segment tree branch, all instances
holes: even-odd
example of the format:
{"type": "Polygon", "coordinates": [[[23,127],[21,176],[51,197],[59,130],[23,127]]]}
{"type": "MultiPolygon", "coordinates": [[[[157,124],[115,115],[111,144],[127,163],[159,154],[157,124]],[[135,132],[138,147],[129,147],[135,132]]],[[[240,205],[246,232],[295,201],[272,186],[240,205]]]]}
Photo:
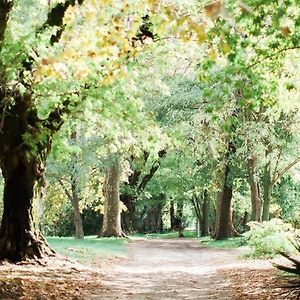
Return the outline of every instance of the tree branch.
{"type": "Polygon", "coordinates": [[[66,195],[69,199],[72,203],[73,201],[73,199],[67,188],[64,184],[62,180],[60,178],[58,181],[60,184],[66,195]]]}
{"type": "Polygon", "coordinates": [[[3,39],[4,41],[5,32],[6,30],[9,17],[9,13],[13,6],[13,2],[8,0],[0,0],[0,50],[1,50],[3,39]]]}
{"type": "Polygon", "coordinates": [[[43,126],[44,127],[48,129],[52,132],[54,133],[58,131],[61,127],[63,124],[63,117],[64,113],[68,113],[69,111],[67,104],[66,103],[66,108],[64,105],[63,108],[61,108],[59,107],[52,111],[47,119],[42,121],[41,122],[43,126]]]}
{"type": "MultiPolygon", "coordinates": [[[[75,6],[76,4],[76,0],[68,0],[64,3],[58,3],[52,8],[48,14],[47,20],[46,21],[39,30],[40,33],[42,31],[49,27],[58,27],[58,29],[56,33],[52,35],[50,41],[51,45],[58,42],[60,39],[64,29],[63,22],[63,20],[65,13],[69,7],[70,6],[75,6]]],[[[82,4],[84,0],[78,0],[78,4],[80,5],[82,4]]]]}
{"type": "Polygon", "coordinates": [[[280,177],[281,177],[294,166],[299,162],[300,162],[300,157],[297,157],[295,160],[290,163],[284,168],[279,172],[277,174],[273,179],[272,182],[272,186],[274,186],[274,185],[280,177]]]}
{"type": "Polygon", "coordinates": [[[283,52],[296,49],[300,49],[300,46],[294,46],[290,47],[284,48],[280,50],[279,50],[276,52],[272,54],[268,55],[262,59],[255,62],[247,66],[246,65],[246,69],[249,69],[261,63],[266,60],[271,58],[277,55],[278,55],[283,52]]]}
{"type": "Polygon", "coordinates": [[[152,178],[160,166],[161,161],[159,160],[166,155],[167,151],[164,149],[160,151],[159,150],[158,157],[159,157],[157,161],[153,163],[153,164],[148,174],[145,175],[140,183],[137,188],[137,190],[139,193],[143,191],[147,185],[148,183],[152,178]]]}
{"type": "MultiPolygon", "coordinates": [[[[47,19],[43,25],[41,27],[37,29],[36,34],[37,35],[45,30],[50,27],[58,27],[58,28],[55,34],[53,34],[50,38],[50,44],[53,45],[56,43],[58,43],[61,37],[64,30],[63,21],[66,12],[70,5],[71,6],[75,6],[77,2],[80,6],[82,4],[84,0],[66,0],[66,2],[64,3],[58,3],[50,10],[48,14],[47,19]]],[[[32,57],[30,57],[23,61],[23,65],[25,69],[31,71],[34,60],[32,57]]]]}
{"type": "MultiPolygon", "coordinates": [[[[150,153],[146,151],[143,151],[143,164],[142,168],[138,169],[135,169],[133,173],[129,176],[127,185],[131,187],[131,188],[135,188],[138,184],[142,171],[141,171],[142,169],[145,165],[149,157],[149,155],[150,153]]],[[[132,163],[134,160],[134,156],[132,156],[131,159],[132,163]]]]}

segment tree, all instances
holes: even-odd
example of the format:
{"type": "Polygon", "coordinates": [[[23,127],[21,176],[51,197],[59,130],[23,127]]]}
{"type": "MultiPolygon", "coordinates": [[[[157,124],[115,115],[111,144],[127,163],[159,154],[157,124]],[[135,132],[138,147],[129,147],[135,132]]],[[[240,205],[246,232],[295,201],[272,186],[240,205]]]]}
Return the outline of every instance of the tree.
{"type": "Polygon", "coordinates": [[[142,158],[142,165],[134,164],[134,160],[138,160],[138,158],[131,157],[132,167],[133,169],[131,174],[130,174],[127,182],[125,182],[121,196],[121,200],[127,208],[127,210],[124,214],[124,228],[126,232],[130,232],[134,231],[134,219],[136,203],[150,181],[153,177],[159,168],[161,163],[161,159],[166,155],[166,149],[161,149],[157,154],[157,156],[152,163],[149,170],[147,170],[147,163],[149,159],[150,153],[145,151],[144,152],[142,158]]]}
{"type": "Polygon", "coordinates": [[[100,146],[100,138],[87,132],[88,124],[82,121],[79,123],[74,120],[75,125],[70,122],[66,122],[56,139],[53,145],[51,154],[48,159],[46,177],[49,185],[57,188],[57,193],[64,193],[65,197],[69,200],[73,210],[73,216],[75,232],[75,237],[80,239],[84,237],[82,214],[83,208],[97,210],[100,204],[100,197],[98,197],[99,181],[102,175],[99,159],[97,153],[100,146]]]}
{"type": "Polygon", "coordinates": [[[105,198],[103,223],[101,232],[101,236],[106,237],[119,237],[123,236],[121,225],[121,210],[119,189],[120,183],[121,174],[121,170],[120,157],[117,155],[112,155],[106,167],[105,176],[105,181],[103,187],[103,193],[105,198]]]}
{"type": "MultiPolygon", "coordinates": [[[[1,103],[1,122],[0,145],[1,167],[5,182],[3,201],[4,201],[4,208],[0,231],[0,258],[17,261],[28,258],[41,257],[45,254],[53,254],[52,250],[48,247],[44,240],[36,231],[33,224],[32,205],[34,194],[34,189],[37,183],[42,183],[45,160],[50,149],[53,135],[58,131],[62,124],[62,115],[64,110],[59,107],[50,112],[47,118],[41,119],[34,104],[33,87],[26,88],[29,83],[26,78],[26,73],[32,73],[34,68],[33,58],[26,51],[18,63],[22,65],[19,70],[14,70],[18,85],[13,86],[8,74],[9,66],[5,60],[7,51],[10,45],[5,39],[9,16],[13,7],[13,2],[3,0],[0,4],[2,9],[1,14],[0,31],[1,69],[2,78],[0,99],[1,103]],[[34,143],[28,142],[30,138],[34,138],[34,143]]],[[[61,27],[64,14],[68,7],[75,5],[75,1],[68,1],[65,5],[59,4],[49,12],[47,19],[39,30],[45,30],[55,26],[61,27]]],[[[52,35],[49,44],[53,45],[60,40],[61,30],[59,30],[52,35]]],[[[17,42],[15,46],[22,47],[17,42]]]]}
{"type": "Polygon", "coordinates": [[[53,253],[34,227],[32,215],[32,205],[34,190],[38,183],[42,184],[46,158],[51,148],[52,140],[56,132],[61,128],[66,116],[77,111],[86,111],[88,107],[92,109],[99,109],[99,98],[98,89],[108,85],[116,79],[126,75],[125,63],[139,51],[132,39],[139,34],[142,39],[144,33],[139,30],[143,22],[142,18],[149,8],[155,14],[156,4],[140,2],[136,5],[115,5],[111,1],[98,3],[93,1],[73,0],[59,1],[50,6],[33,0],[18,2],[1,0],[0,40],[1,62],[0,112],[1,118],[0,147],[1,167],[5,182],[4,195],[4,209],[0,232],[0,258],[18,261],[28,258],[39,258],[53,253]],[[34,12],[35,18],[22,19],[23,11],[34,12]],[[138,11],[131,20],[132,24],[128,29],[128,15],[138,11]],[[112,4],[112,9],[107,10],[105,5],[112,4]],[[92,106],[93,100],[98,105],[92,106]]]}

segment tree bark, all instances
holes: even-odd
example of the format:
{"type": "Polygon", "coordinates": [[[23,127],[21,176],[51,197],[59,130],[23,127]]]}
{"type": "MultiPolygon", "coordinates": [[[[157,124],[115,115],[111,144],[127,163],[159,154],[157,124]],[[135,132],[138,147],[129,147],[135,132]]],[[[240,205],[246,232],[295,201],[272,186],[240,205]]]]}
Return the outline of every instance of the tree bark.
{"type": "MultiPolygon", "coordinates": [[[[73,213],[75,229],[75,239],[82,239],[84,238],[84,234],[82,220],[79,205],[80,198],[79,200],[78,183],[78,175],[76,171],[76,167],[78,163],[78,159],[80,159],[75,155],[72,160],[72,164],[73,164],[72,168],[71,179],[71,189],[72,193],[69,198],[71,201],[73,209],[73,213]]],[[[77,140],[77,132],[75,129],[71,134],[71,140],[74,142],[78,141],[77,140]]]]}
{"type": "Polygon", "coordinates": [[[32,145],[24,141],[25,134],[30,134],[34,138],[39,132],[35,111],[28,112],[28,106],[31,102],[31,95],[17,96],[15,100],[16,104],[9,109],[3,121],[3,127],[0,133],[0,162],[5,184],[3,197],[4,207],[0,231],[0,258],[10,260],[15,262],[27,259],[41,258],[45,255],[50,255],[54,253],[47,244],[35,227],[32,214],[34,193],[44,182],[44,163],[51,145],[51,134],[49,134],[47,142],[42,142],[37,139],[32,141],[32,145]]]}
{"type": "Polygon", "coordinates": [[[203,191],[203,196],[200,200],[198,197],[194,196],[191,200],[195,213],[197,217],[197,223],[199,226],[199,230],[201,234],[202,237],[210,235],[209,234],[209,207],[210,209],[208,194],[207,190],[203,191]]]}
{"type": "Polygon", "coordinates": [[[54,253],[47,244],[41,235],[35,229],[32,211],[33,207],[34,189],[37,179],[34,173],[36,167],[34,162],[23,161],[26,153],[20,152],[17,154],[12,154],[8,157],[4,156],[1,161],[3,174],[5,182],[3,199],[4,203],[4,208],[0,231],[0,258],[9,260],[15,262],[28,259],[36,259],[41,258],[46,255],[53,255],[54,253]]]}
{"type": "Polygon", "coordinates": [[[163,227],[162,212],[165,202],[165,194],[161,192],[157,199],[156,203],[147,208],[146,225],[147,228],[150,233],[158,233],[163,231],[163,227]]]}
{"type": "MultiPolygon", "coordinates": [[[[57,107],[50,113],[47,119],[39,119],[32,98],[32,90],[28,82],[24,83],[24,70],[33,71],[34,59],[25,55],[26,59],[22,62],[23,68],[19,73],[18,82],[23,82],[28,91],[20,93],[17,89],[18,83],[12,90],[11,86],[6,86],[5,78],[6,68],[1,71],[0,104],[0,163],[5,183],[3,196],[4,208],[0,231],[0,259],[7,259],[15,262],[27,259],[33,259],[55,254],[35,228],[32,214],[34,191],[43,184],[44,165],[51,146],[52,137],[60,128],[63,122],[63,113],[68,111],[68,99],[63,107],[57,107]]],[[[0,49],[2,48],[9,14],[14,1],[0,0],[0,49]]],[[[53,17],[56,21],[50,25],[49,18],[41,29],[36,31],[36,35],[50,26],[58,26],[58,33],[63,29],[62,22],[65,11],[56,10],[60,3],[51,9],[48,15],[53,17]]],[[[75,5],[75,1],[67,1],[70,5],[75,5]]],[[[52,42],[59,42],[59,36],[52,42]]]]}
{"type": "Polygon", "coordinates": [[[13,5],[13,2],[11,1],[4,0],[0,0],[0,8],[1,6],[0,13],[0,50],[2,47],[2,42],[4,39],[5,33],[7,26],[9,15],[9,13],[13,5]]]}
{"type": "Polygon", "coordinates": [[[233,143],[228,143],[228,151],[226,155],[226,160],[224,168],[220,178],[219,179],[219,184],[223,188],[217,194],[217,205],[216,203],[217,210],[216,215],[215,238],[217,240],[222,240],[230,238],[228,237],[239,236],[235,229],[232,220],[232,208],[231,208],[233,188],[233,180],[231,172],[230,161],[231,155],[235,153],[235,147],[233,143]]]}
{"type": "Polygon", "coordinates": [[[146,222],[148,230],[151,233],[159,233],[163,231],[162,212],[162,205],[157,205],[159,206],[153,206],[147,209],[147,213],[146,222]]]}
{"type": "Polygon", "coordinates": [[[106,237],[122,237],[121,220],[120,195],[119,196],[120,175],[121,171],[120,162],[120,158],[115,157],[109,162],[109,166],[106,169],[105,181],[103,189],[105,199],[104,210],[103,223],[102,227],[101,236],[106,237]]]}
{"type": "Polygon", "coordinates": [[[197,218],[197,223],[196,227],[197,231],[197,237],[199,234],[199,238],[202,232],[203,219],[202,218],[202,210],[201,203],[199,199],[196,195],[192,196],[191,201],[193,207],[197,218]]]}
{"type": "Polygon", "coordinates": [[[204,237],[209,235],[209,207],[210,209],[208,194],[207,190],[205,190],[203,194],[202,214],[201,231],[201,236],[204,237]]]}
{"type": "Polygon", "coordinates": [[[125,193],[121,195],[120,194],[120,198],[123,203],[126,206],[127,210],[128,211],[124,211],[121,213],[122,219],[122,226],[124,230],[126,233],[130,233],[134,231],[136,229],[135,226],[134,217],[135,219],[136,203],[137,199],[136,198],[134,195],[130,195],[130,194],[125,193]]]}
{"type": "Polygon", "coordinates": [[[178,230],[178,237],[184,237],[184,232],[183,215],[183,208],[184,206],[182,201],[179,201],[177,204],[177,212],[176,216],[177,222],[177,226],[176,226],[178,230]]]}
{"type": "Polygon", "coordinates": [[[71,175],[72,184],[71,182],[71,194],[61,179],[59,181],[60,184],[71,203],[72,204],[74,221],[75,233],[75,239],[83,239],[84,237],[83,224],[81,215],[79,207],[79,197],[77,188],[76,184],[76,180],[73,175],[72,177],[71,175]]]}
{"type": "Polygon", "coordinates": [[[221,240],[226,239],[230,236],[230,232],[231,212],[232,190],[232,185],[229,181],[229,173],[230,169],[228,163],[225,168],[225,181],[222,193],[218,222],[218,226],[215,239],[217,240],[221,240]]]}
{"type": "Polygon", "coordinates": [[[257,179],[255,177],[255,171],[257,162],[256,158],[252,157],[252,158],[248,159],[247,163],[248,171],[248,178],[250,187],[251,195],[251,205],[252,203],[251,220],[254,221],[261,222],[262,218],[262,203],[260,195],[259,183],[257,179]]]}
{"type": "Polygon", "coordinates": [[[72,201],[71,199],[73,210],[74,216],[75,234],[75,239],[82,239],[84,238],[84,234],[83,227],[82,219],[79,206],[79,198],[76,183],[72,183],[72,201]]]}
{"type": "Polygon", "coordinates": [[[272,162],[268,161],[264,168],[263,183],[263,209],[262,220],[264,221],[268,221],[270,217],[269,213],[271,200],[272,187],[271,176],[271,163],[272,162]]]}
{"type": "Polygon", "coordinates": [[[170,215],[170,226],[171,228],[169,229],[174,230],[175,230],[175,214],[174,201],[170,201],[170,211],[169,209],[170,215]]]}

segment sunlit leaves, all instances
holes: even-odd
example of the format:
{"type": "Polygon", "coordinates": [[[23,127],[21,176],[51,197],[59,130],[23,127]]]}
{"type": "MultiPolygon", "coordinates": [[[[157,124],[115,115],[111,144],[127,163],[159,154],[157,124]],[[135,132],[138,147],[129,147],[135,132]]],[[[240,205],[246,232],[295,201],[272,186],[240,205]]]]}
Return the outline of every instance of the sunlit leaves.
{"type": "Polygon", "coordinates": [[[215,1],[210,4],[209,4],[204,7],[205,11],[205,14],[210,17],[210,18],[214,20],[215,19],[220,15],[221,11],[222,5],[221,1],[217,0],[219,1],[215,1]]]}
{"type": "Polygon", "coordinates": [[[283,26],[279,29],[281,29],[281,32],[283,36],[287,37],[291,32],[289,27],[287,26],[283,26]]]}
{"type": "Polygon", "coordinates": [[[226,55],[227,54],[231,51],[231,47],[230,46],[227,42],[221,41],[219,45],[219,48],[222,53],[226,55]]]}

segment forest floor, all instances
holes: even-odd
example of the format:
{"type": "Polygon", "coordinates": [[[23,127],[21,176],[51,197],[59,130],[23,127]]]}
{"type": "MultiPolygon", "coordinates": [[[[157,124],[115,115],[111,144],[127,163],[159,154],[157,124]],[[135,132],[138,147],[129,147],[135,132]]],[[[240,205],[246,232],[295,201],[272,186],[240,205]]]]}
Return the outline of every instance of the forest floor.
{"type": "Polygon", "coordinates": [[[229,299],[235,300],[256,299],[287,299],[279,288],[280,280],[274,276],[276,272],[269,260],[250,260],[244,258],[245,248],[229,249],[215,249],[200,246],[196,239],[183,239],[171,239],[133,240],[128,243],[128,258],[105,259],[93,267],[86,266],[59,258],[43,261],[39,264],[26,263],[15,265],[4,263],[0,266],[0,299],[35,299],[39,300],[50,299],[138,299],[151,299],[155,300],[182,299],[224,300],[229,299]]]}

